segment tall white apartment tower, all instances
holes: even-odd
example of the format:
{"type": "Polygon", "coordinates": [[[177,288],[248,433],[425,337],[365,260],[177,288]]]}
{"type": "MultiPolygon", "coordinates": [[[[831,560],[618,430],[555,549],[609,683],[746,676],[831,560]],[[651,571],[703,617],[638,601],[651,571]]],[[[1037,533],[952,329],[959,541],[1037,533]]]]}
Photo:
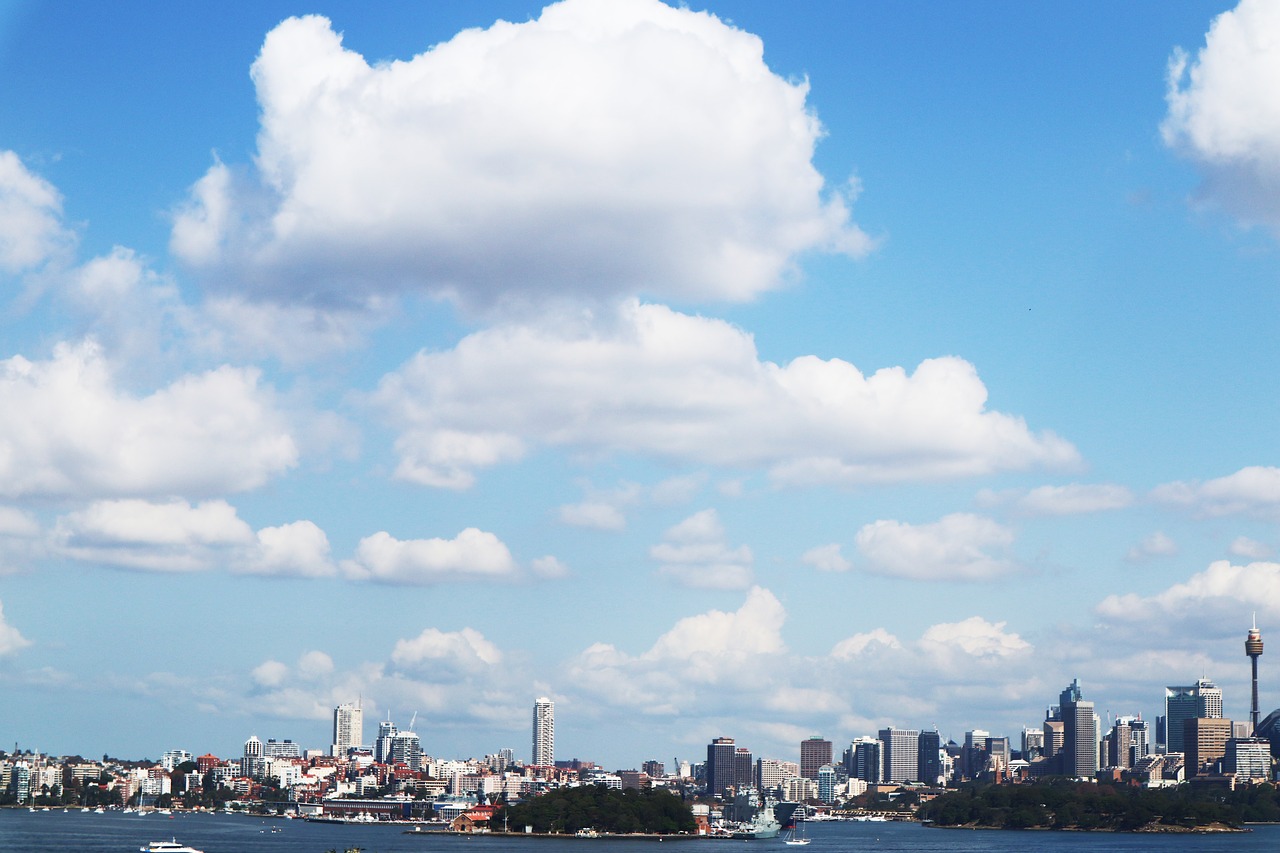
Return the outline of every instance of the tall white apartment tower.
{"type": "Polygon", "coordinates": [[[359,701],[355,705],[347,704],[338,705],[334,710],[333,725],[333,736],[331,748],[331,755],[338,757],[345,757],[349,749],[363,745],[363,713],[359,701]]]}
{"type": "Polygon", "coordinates": [[[548,697],[541,697],[536,700],[533,711],[532,740],[532,765],[554,765],[554,704],[548,697]]]}

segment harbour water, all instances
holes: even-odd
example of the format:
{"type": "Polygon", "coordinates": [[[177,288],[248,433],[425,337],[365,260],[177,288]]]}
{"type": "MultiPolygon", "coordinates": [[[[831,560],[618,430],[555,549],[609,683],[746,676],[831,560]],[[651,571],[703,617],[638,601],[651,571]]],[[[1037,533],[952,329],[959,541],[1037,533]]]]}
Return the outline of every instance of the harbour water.
{"type": "MultiPolygon", "coordinates": [[[[24,809],[4,809],[0,811],[0,851],[7,853],[134,853],[150,841],[173,838],[209,853],[323,853],[359,847],[365,853],[630,853],[658,842],[611,839],[538,839],[404,834],[403,827],[312,823],[229,815],[201,814],[141,817],[117,812],[101,814],[57,810],[30,812],[24,809]]],[[[1257,826],[1248,833],[1212,835],[1167,835],[943,830],[907,823],[820,822],[807,826],[811,842],[805,853],[881,853],[1024,853],[1028,850],[1053,853],[1270,853],[1280,849],[1280,826],[1257,826]]],[[[782,853],[782,840],[756,841],[690,840],[664,843],[663,850],[674,844],[678,853],[782,853]]]]}

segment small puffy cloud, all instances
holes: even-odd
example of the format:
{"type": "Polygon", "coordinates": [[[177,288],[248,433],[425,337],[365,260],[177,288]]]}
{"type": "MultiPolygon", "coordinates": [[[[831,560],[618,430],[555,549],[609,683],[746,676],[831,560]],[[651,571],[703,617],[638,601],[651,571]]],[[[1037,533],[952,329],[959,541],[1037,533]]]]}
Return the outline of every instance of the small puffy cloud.
{"type": "Polygon", "coordinates": [[[703,656],[714,659],[736,659],[758,654],[782,653],[785,649],[780,630],[786,619],[785,609],[772,593],[760,587],[753,587],[739,610],[731,613],[712,611],[680,620],[672,629],[660,637],[645,657],[650,660],[691,660],[703,656]]]}
{"type": "Polygon", "coordinates": [[[194,505],[182,500],[156,503],[135,499],[96,502],[84,509],[62,516],[56,523],[54,538],[61,553],[77,560],[158,572],[186,572],[206,570],[232,547],[247,545],[253,541],[253,531],[225,501],[215,500],[194,505]]]}
{"type": "Polygon", "coordinates": [[[543,317],[530,323],[498,325],[467,336],[452,351],[422,352],[383,379],[373,399],[397,430],[398,477],[426,485],[461,488],[473,484],[476,470],[520,458],[532,446],[544,445],[588,453],[634,453],[696,464],[766,470],[779,485],[854,484],[946,479],[1016,469],[1071,466],[1079,460],[1075,448],[1051,433],[1032,433],[1021,418],[986,410],[987,391],[970,363],[950,357],[925,361],[912,372],[890,367],[866,376],[847,361],[804,356],[783,365],[760,361],[752,336],[726,322],[678,313],[665,306],[630,302],[614,310],[574,317],[543,317]]]}
{"type": "Polygon", "coordinates": [[[1240,536],[1233,540],[1228,549],[1232,555],[1254,560],[1262,560],[1270,557],[1274,554],[1274,549],[1262,542],[1244,536],[1240,536]]]}
{"type": "Polygon", "coordinates": [[[752,581],[752,553],[746,545],[731,549],[724,541],[724,529],[714,508],[696,513],[670,528],[664,535],[664,541],[650,548],[650,557],[661,564],[660,572],[685,586],[701,588],[732,589],[746,588],[752,581]]]}
{"type": "Polygon", "coordinates": [[[1205,481],[1178,481],[1161,485],[1152,490],[1152,498],[1161,503],[1185,508],[1200,516],[1211,517],[1242,515],[1268,519],[1280,518],[1280,467],[1249,466],[1229,475],[1205,481]]]}
{"type": "Polygon", "coordinates": [[[397,640],[390,659],[399,667],[407,669],[424,669],[443,662],[455,666],[469,666],[480,664],[491,666],[500,663],[503,658],[502,652],[479,632],[467,627],[457,632],[444,632],[434,628],[428,628],[415,638],[397,640]]]}
{"type": "Polygon", "coordinates": [[[254,489],[298,463],[297,447],[270,391],[261,387],[257,370],[226,367],[184,377],[146,396],[134,396],[119,388],[99,347],[90,342],[76,346],[58,345],[50,361],[34,362],[17,355],[0,363],[0,453],[0,495],[97,497],[221,493],[254,489]]]}
{"type": "Polygon", "coordinates": [[[570,574],[569,567],[556,557],[551,555],[547,555],[531,561],[530,567],[535,575],[541,578],[550,580],[564,578],[570,574]]]}
{"type": "Polygon", "coordinates": [[[283,684],[289,673],[288,665],[274,660],[266,660],[252,670],[250,676],[255,685],[264,688],[276,688],[283,684]]]}
{"type": "Polygon", "coordinates": [[[343,572],[351,579],[395,584],[422,585],[472,579],[497,579],[514,577],[518,568],[506,545],[494,534],[474,528],[466,528],[453,539],[434,538],[428,539],[398,540],[386,532],[379,532],[360,541],[354,558],[342,563],[343,572]]]}
{"type": "Polygon", "coordinates": [[[1017,514],[1029,516],[1065,516],[1122,509],[1131,505],[1134,499],[1132,492],[1126,487],[1113,484],[1082,484],[1075,483],[1061,486],[1042,486],[1026,491],[1013,491],[997,492],[985,490],[976,497],[981,506],[1010,506],[1017,514]]]}
{"type": "Polygon", "coordinates": [[[991,580],[1015,571],[1019,564],[1008,555],[1014,538],[1011,530],[988,518],[964,513],[947,515],[936,522],[918,525],[890,520],[879,520],[862,527],[854,537],[859,550],[866,559],[868,570],[876,573],[917,580],[946,580],[979,581],[991,580]]]}
{"type": "Polygon", "coordinates": [[[1224,626],[1233,630],[1253,611],[1266,615],[1272,622],[1280,620],[1280,563],[1256,562],[1241,566],[1225,561],[1214,561],[1206,570],[1153,596],[1130,594],[1108,596],[1095,608],[1098,614],[1117,623],[1141,624],[1147,630],[1156,630],[1163,626],[1195,624],[1198,631],[1214,634],[1222,631],[1224,626]]]}
{"type": "Polygon", "coordinates": [[[849,660],[857,658],[877,647],[883,647],[889,649],[902,649],[902,645],[898,638],[883,628],[876,628],[871,631],[856,634],[841,641],[834,646],[830,653],[831,657],[838,660],[849,660]]]}
{"type": "Polygon", "coordinates": [[[846,572],[853,568],[853,564],[843,556],[839,542],[811,548],[800,557],[802,562],[824,572],[846,572]]]}
{"type": "Polygon", "coordinates": [[[41,528],[39,522],[31,513],[12,507],[0,506],[0,537],[35,538],[40,534],[41,528]]]}
{"type": "Polygon", "coordinates": [[[312,680],[323,678],[334,672],[335,667],[332,658],[326,653],[316,650],[305,652],[299,659],[297,669],[300,676],[305,679],[312,680]]]}
{"type": "Polygon", "coordinates": [[[12,654],[32,644],[18,630],[7,622],[4,615],[2,602],[0,602],[0,658],[12,654]]]}
{"type": "Polygon", "coordinates": [[[1148,536],[1140,543],[1129,550],[1126,555],[1126,559],[1131,562],[1141,562],[1153,557],[1170,556],[1176,555],[1178,551],[1176,543],[1168,536],[1159,530],[1148,536]]]}
{"type": "Polygon", "coordinates": [[[990,623],[977,615],[959,622],[938,624],[927,629],[919,641],[919,647],[927,653],[938,657],[953,658],[958,651],[969,657],[989,659],[1003,659],[1030,651],[1031,646],[1017,634],[1003,631],[1007,622],[990,623]]]}
{"type": "Polygon", "coordinates": [[[251,71],[262,117],[253,172],[214,162],[175,218],[170,248],[191,265],[287,299],[361,303],[367,294],[415,288],[479,305],[555,292],[596,296],[645,292],[670,297],[742,300],[782,284],[797,254],[815,249],[863,255],[872,242],[849,218],[852,193],[830,192],[811,161],[822,128],[806,105],[807,82],[783,80],[765,66],[761,40],[708,14],[648,0],[568,0],[548,6],[536,20],[468,30],[407,60],[369,64],[319,15],[287,19],[268,34],[251,71]]]}
{"type": "Polygon", "coordinates": [[[1280,104],[1272,95],[1272,83],[1280,77],[1280,52],[1275,49],[1280,36],[1280,6],[1269,0],[1242,0],[1235,9],[1220,14],[1212,21],[1203,45],[1193,58],[1179,47],[1169,61],[1166,100],[1169,112],[1160,127],[1165,143],[1197,163],[1205,177],[1201,198],[1217,203],[1246,222],[1264,223],[1280,234],[1280,104]]]}
{"type": "Polygon", "coordinates": [[[15,152],[0,149],[0,273],[18,273],[36,268],[69,249],[75,238],[62,224],[62,197],[51,184],[28,170],[15,152]]]}
{"type": "Polygon", "coordinates": [[[336,568],[331,559],[329,542],[324,531],[308,519],[274,527],[266,527],[256,533],[257,547],[241,562],[233,566],[234,571],[249,574],[303,577],[321,577],[335,575],[336,568]]]}
{"type": "Polygon", "coordinates": [[[626,526],[626,519],[622,512],[614,505],[599,501],[586,501],[578,504],[561,506],[559,510],[559,518],[563,523],[573,526],[615,532],[624,530],[626,526]]]}

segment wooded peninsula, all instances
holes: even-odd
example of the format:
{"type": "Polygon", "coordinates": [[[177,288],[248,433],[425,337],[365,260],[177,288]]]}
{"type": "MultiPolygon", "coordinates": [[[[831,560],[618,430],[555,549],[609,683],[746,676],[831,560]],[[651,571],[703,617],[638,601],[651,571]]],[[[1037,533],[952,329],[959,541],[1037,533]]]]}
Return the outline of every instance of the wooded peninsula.
{"type": "Polygon", "coordinates": [[[1233,790],[1218,786],[1162,788],[1132,787],[1082,783],[1063,780],[1016,786],[1006,785],[974,786],[948,792],[919,807],[917,818],[938,827],[1168,832],[1239,830],[1245,823],[1280,822],[1280,795],[1273,784],[1254,785],[1233,790]]]}

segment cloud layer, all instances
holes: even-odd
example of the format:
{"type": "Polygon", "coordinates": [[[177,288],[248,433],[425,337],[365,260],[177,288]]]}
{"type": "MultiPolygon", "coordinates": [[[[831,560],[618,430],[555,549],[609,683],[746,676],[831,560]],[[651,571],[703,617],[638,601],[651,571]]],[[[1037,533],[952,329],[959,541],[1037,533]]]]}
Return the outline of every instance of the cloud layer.
{"type": "Polygon", "coordinates": [[[251,70],[262,114],[255,174],[248,176],[219,162],[197,183],[173,227],[172,251],[197,268],[237,270],[239,276],[286,299],[359,303],[372,292],[417,288],[480,305],[549,292],[594,296],[639,293],[683,298],[744,300],[779,284],[795,255],[815,248],[863,254],[871,242],[850,220],[846,199],[827,193],[811,160],[821,127],[806,107],[807,84],[782,80],[765,66],[761,40],[714,17],[650,0],[568,0],[545,8],[538,20],[467,31],[409,60],[372,64],[343,46],[327,18],[288,18],[268,35],[251,70]]]}

